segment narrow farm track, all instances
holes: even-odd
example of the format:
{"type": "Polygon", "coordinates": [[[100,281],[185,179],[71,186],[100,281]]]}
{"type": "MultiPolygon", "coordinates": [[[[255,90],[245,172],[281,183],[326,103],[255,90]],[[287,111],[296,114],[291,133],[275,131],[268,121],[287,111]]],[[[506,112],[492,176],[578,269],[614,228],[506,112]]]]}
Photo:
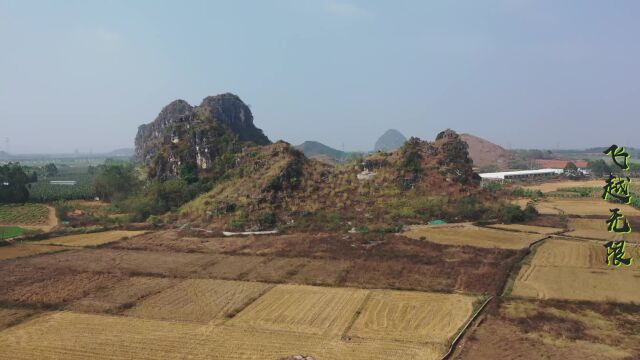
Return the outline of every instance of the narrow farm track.
{"type": "MultiPolygon", "coordinates": [[[[497,297],[492,297],[485,302],[469,321],[465,327],[454,341],[453,341],[449,350],[440,360],[459,359],[469,338],[484,319],[486,315],[485,313],[486,309],[500,298],[504,297],[507,286],[511,280],[513,282],[520,272],[526,259],[534,255],[534,247],[541,245],[546,241],[553,238],[556,235],[549,235],[528,245],[528,250],[510,269],[504,281],[500,286],[500,290],[497,297]]],[[[557,235],[561,235],[566,232],[562,232],[557,235]]]]}

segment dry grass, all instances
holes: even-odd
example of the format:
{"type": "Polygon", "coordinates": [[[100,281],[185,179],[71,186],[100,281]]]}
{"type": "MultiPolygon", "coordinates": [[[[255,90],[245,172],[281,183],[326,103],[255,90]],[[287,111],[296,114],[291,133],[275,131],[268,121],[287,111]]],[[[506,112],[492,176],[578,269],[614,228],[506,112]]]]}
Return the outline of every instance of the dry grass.
{"type": "Polygon", "coordinates": [[[483,360],[508,359],[546,359],[559,360],[566,359],[611,360],[635,359],[632,355],[640,353],[640,333],[637,328],[640,321],[637,309],[617,309],[606,304],[573,304],[560,302],[519,300],[510,300],[501,304],[499,308],[493,307],[487,311],[488,315],[478,328],[473,331],[455,359],[483,360]]]}
{"type": "MultiPolygon", "coordinates": [[[[571,218],[569,221],[569,227],[572,231],[568,232],[567,235],[581,237],[606,240],[623,240],[632,241],[640,243],[640,232],[636,231],[635,230],[628,234],[618,234],[607,231],[606,219],[583,219],[571,218]]],[[[635,224],[631,221],[632,226],[635,224]]]]}
{"type": "Polygon", "coordinates": [[[67,309],[82,312],[99,312],[112,313],[117,312],[121,309],[131,306],[141,298],[154,294],[178,283],[178,279],[161,278],[133,277],[106,287],[97,292],[93,293],[86,297],[76,301],[69,306],[67,309]]]}
{"type": "Polygon", "coordinates": [[[295,283],[314,285],[338,285],[346,271],[351,267],[352,262],[343,260],[317,259],[307,259],[305,265],[288,281],[295,283]]]}
{"type": "Polygon", "coordinates": [[[451,339],[470,317],[473,309],[473,303],[477,298],[467,296],[412,292],[388,291],[381,290],[372,292],[365,305],[350,331],[349,335],[371,339],[419,342],[433,342],[445,344],[451,339]]]}
{"type": "Polygon", "coordinates": [[[255,359],[275,359],[296,354],[309,354],[318,359],[385,360],[390,359],[411,359],[434,360],[439,358],[445,350],[439,345],[403,343],[354,339],[350,342],[298,333],[288,333],[222,326],[211,327],[194,324],[132,318],[59,312],[45,315],[4,331],[0,335],[0,347],[4,356],[12,359],[61,358],[72,360],[133,358],[138,359],[222,359],[226,360],[255,359]]]}
{"type": "Polygon", "coordinates": [[[543,234],[547,235],[561,232],[565,229],[551,227],[530,225],[516,224],[496,224],[488,226],[488,227],[497,229],[517,231],[533,233],[543,234]]]}
{"type": "Polygon", "coordinates": [[[260,298],[231,320],[230,324],[266,330],[279,330],[321,335],[337,335],[342,333],[346,328],[365,298],[368,291],[364,290],[345,288],[329,288],[294,285],[278,285],[260,298]]]}
{"type": "Polygon", "coordinates": [[[440,244],[453,245],[464,245],[488,248],[521,249],[526,247],[531,243],[542,238],[541,235],[485,228],[466,224],[462,225],[438,226],[439,227],[417,225],[412,227],[402,235],[415,239],[422,239],[440,244]]]}
{"type": "Polygon", "coordinates": [[[127,315],[150,319],[184,321],[206,323],[215,319],[223,319],[234,314],[269,289],[272,285],[254,282],[246,282],[200,279],[184,280],[179,284],[145,300],[126,312],[127,315]]]}
{"type": "Polygon", "coordinates": [[[78,271],[90,271],[120,273],[133,275],[150,274],[177,277],[185,277],[199,271],[210,263],[216,260],[218,255],[210,254],[196,254],[180,253],[102,249],[84,249],[75,251],[67,251],[60,253],[43,256],[33,257],[21,260],[21,264],[51,269],[70,269],[78,271]]]}
{"type": "Polygon", "coordinates": [[[0,260],[10,259],[35,255],[44,253],[60,251],[63,250],[59,247],[49,246],[44,245],[26,244],[17,244],[15,245],[4,246],[0,247],[0,260]]]}
{"type": "Polygon", "coordinates": [[[622,214],[629,216],[636,216],[640,215],[640,210],[634,208],[628,205],[611,203],[600,199],[562,199],[555,198],[551,199],[547,199],[536,202],[535,205],[536,209],[542,214],[548,214],[555,215],[563,213],[567,215],[590,216],[599,215],[607,218],[610,214],[609,209],[614,208],[619,208],[622,214]]]}
{"type": "Polygon", "coordinates": [[[592,188],[595,187],[604,187],[604,180],[590,180],[582,181],[568,180],[564,181],[550,182],[537,185],[527,186],[523,187],[526,189],[535,190],[539,190],[544,193],[556,191],[561,188],[578,187],[592,188]]]}
{"type": "Polygon", "coordinates": [[[84,273],[72,274],[57,277],[37,282],[29,283],[19,284],[10,288],[5,292],[0,293],[0,301],[46,307],[55,306],[60,306],[83,297],[101,288],[117,282],[120,278],[112,274],[84,273]]]}
{"type": "Polygon", "coordinates": [[[106,232],[72,235],[54,238],[39,242],[42,244],[48,244],[83,247],[86,246],[97,246],[121,240],[121,239],[133,237],[145,233],[145,231],[106,231],[106,232]]]}
{"type": "Polygon", "coordinates": [[[0,330],[3,330],[20,322],[24,319],[34,314],[35,312],[34,310],[24,309],[14,309],[0,308],[0,330]]]}
{"type": "Polygon", "coordinates": [[[244,277],[244,280],[253,281],[259,281],[276,283],[277,282],[285,282],[294,275],[298,273],[302,267],[304,267],[308,260],[303,258],[273,258],[266,262],[255,268],[244,277]]]}
{"type": "Polygon", "coordinates": [[[236,256],[216,255],[219,259],[216,263],[211,266],[203,268],[200,272],[202,276],[220,279],[241,280],[254,269],[261,268],[259,267],[270,259],[259,256],[236,256]]]}
{"type": "MultiPolygon", "coordinates": [[[[540,266],[575,267],[590,269],[600,269],[605,270],[613,268],[607,266],[606,261],[607,252],[603,242],[584,240],[573,240],[556,239],[552,240],[548,240],[537,249],[535,254],[531,261],[531,265],[540,266]]],[[[628,257],[638,257],[640,253],[638,246],[631,244],[627,244],[626,251],[628,257]]],[[[633,270],[640,271],[639,267],[633,266],[624,266],[614,270],[633,270]]]]}

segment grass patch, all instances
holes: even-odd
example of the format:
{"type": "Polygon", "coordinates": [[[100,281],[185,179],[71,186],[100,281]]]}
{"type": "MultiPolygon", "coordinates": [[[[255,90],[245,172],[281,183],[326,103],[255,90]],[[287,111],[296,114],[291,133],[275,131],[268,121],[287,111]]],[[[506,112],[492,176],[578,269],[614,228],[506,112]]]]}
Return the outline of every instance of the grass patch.
{"type": "Polygon", "coordinates": [[[0,240],[2,240],[19,236],[23,235],[25,233],[25,229],[19,228],[21,227],[9,226],[0,226],[0,240]]]}

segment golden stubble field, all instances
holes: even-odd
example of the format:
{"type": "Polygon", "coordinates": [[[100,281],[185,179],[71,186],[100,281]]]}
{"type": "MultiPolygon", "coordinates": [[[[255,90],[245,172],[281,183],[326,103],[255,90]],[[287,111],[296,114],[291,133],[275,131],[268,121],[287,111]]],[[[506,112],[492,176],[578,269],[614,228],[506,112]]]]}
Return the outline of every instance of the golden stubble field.
{"type": "MultiPolygon", "coordinates": [[[[607,231],[606,219],[587,219],[571,218],[569,221],[569,227],[570,231],[566,233],[566,235],[580,237],[605,240],[624,240],[632,242],[640,243],[640,229],[636,229],[634,228],[632,232],[628,234],[618,234],[607,231]]],[[[632,221],[632,227],[634,224],[632,221]]]]}
{"type": "MultiPolygon", "coordinates": [[[[611,203],[601,199],[572,199],[550,198],[535,202],[534,205],[540,214],[547,215],[558,215],[563,214],[567,215],[588,216],[599,216],[608,217],[610,214],[609,209],[615,208],[619,208],[622,214],[629,216],[640,216],[640,210],[634,208],[628,205],[611,203]]],[[[521,206],[526,205],[526,200],[516,201],[521,206]]]]}
{"type": "Polygon", "coordinates": [[[24,257],[40,254],[61,251],[65,249],[59,247],[53,246],[34,244],[14,244],[0,247],[0,260],[10,259],[24,257]]]}
{"type": "Polygon", "coordinates": [[[417,359],[434,360],[440,358],[444,350],[441,345],[391,342],[354,339],[349,342],[334,338],[325,338],[302,333],[276,332],[234,327],[202,325],[190,323],[140,319],[128,317],[85,314],[66,312],[55,312],[45,314],[0,333],[0,347],[5,355],[13,359],[47,358],[77,360],[84,359],[228,359],[274,359],[297,354],[311,355],[318,359],[347,359],[362,360],[417,359]]]}
{"type": "Polygon", "coordinates": [[[553,299],[616,302],[628,303],[637,302],[640,297],[640,269],[638,261],[640,252],[637,246],[627,246],[627,257],[635,258],[631,266],[611,267],[606,266],[606,249],[602,246],[605,242],[554,239],[548,240],[537,249],[529,264],[523,265],[515,280],[512,291],[512,295],[517,296],[542,299],[553,299]]]}
{"type": "Polygon", "coordinates": [[[348,288],[331,288],[296,285],[279,285],[268,292],[236,316],[229,324],[267,330],[290,331],[328,336],[341,334],[352,320],[368,293],[367,290],[348,288]]]}
{"type": "Polygon", "coordinates": [[[536,185],[526,186],[523,188],[531,190],[539,190],[544,193],[557,191],[561,188],[584,187],[584,188],[603,187],[604,185],[604,180],[590,180],[582,181],[570,180],[565,181],[549,182],[536,185]]]}
{"type": "Polygon", "coordinates": [[[177,285],[144,300],[130,310],[126,311],[127,315],[143,318],[163,320],[198,322],[207,323],[213,320],[223,320],[229,316],[231,316],[255,300],[273,286],[265,283],[201,279],[191,279],[183,281],[177,285]]]}
{"type": "Polygon", "coordinates": [[[145,233],[145,231],[125,231],[118,230],[114,231],[110,231],[82,234],[73,235],[58,237],[38,242],[42,244],[73,246],[79,247],[90,246],[96,246],[105,244],[140,235],[145,233]]]}
{"type": "Polygon", "coordinates": [[[486,227],[502,230],[515,231],[548,235],[551,234],[559,233],[564,231],[564,229],[551,227],[530,225],[518,224],[496,224],[494,225],[490,225],[486,227]]]}
{"type": "MultiPolygon", "coordinates": [[[[476,298],[470,296],[386,290],[371,290],[293,285],[272,285],[260,283],[216,280],[186,280],[176,285],[140,277],[110,287],[98,294],[111,297],[106,306],[97,306],[98,310],[153,292],[134,307],[118,316],[61,311],[38,314],[29,320],[0,332],[0,347],[6,355],[13,359],[50,358],[79,359],[106,359],[125,358],[148,359],[273,359],[298,354],[308,354],[320,359],[439,359],[446,350],[448,343],[470,317],[476,298]],[[116,296],[113,289],[131,287],[132,296],[116,296]],[[241,311],[228,321],[225,317],[237,310],[241,311]],[[136,292],[135,287],[145,288],[136,292]]],[[[97,297],[91,295],[74,303],[71,310],[83,305],[89,311],[97,297]]],[[[7,312],[7,318],[30,316],[30,313],[7,312]]]]}
{"type": "Polygon", "coordinates": [[[440,244],[453,245],[464,245],[488,248],[519,249],[527,247],[532,243],[543,238],[545,235],[529,233],[510,231],[480,227],[468,224],[452,224],[439,226],[419,225],[412,226],[402,235],[415,239],[422,239],[440,244]]]}
{"type": "Polygon", "coordinates": [[[419,342],[434,342],[444,344],[453,337],[471,315],[474,303],[479,298],[462,295],[426,293],[381,290],[372,291],[363,308],[349,332],[350,336],[371,339],[419,342]]]}

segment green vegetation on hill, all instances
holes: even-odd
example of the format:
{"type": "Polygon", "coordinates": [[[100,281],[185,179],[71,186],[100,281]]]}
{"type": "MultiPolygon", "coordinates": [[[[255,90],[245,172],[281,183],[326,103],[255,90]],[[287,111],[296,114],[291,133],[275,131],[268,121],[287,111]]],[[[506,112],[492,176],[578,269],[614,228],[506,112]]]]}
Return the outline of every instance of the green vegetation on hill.
{"type": "Polygon", "coordinates": [[[404,223],[424,223],[437,217],[453,221],[498,218],[506,205],[496,201],[490,193],[479,188],[477,176],[471,170],[471,164],[465,147],[455,132],[447,131],[440,134],[435,142],[431,143],[414,138],[407,142],[400,151],[391,154],[377,153],[367,157],[356,167],[352,165],[329,166],[307,158],[288,144],[282,142],[267,146],[257,147],[236,156],[235,166],[221,179],[213,183],[212,190],[196,198],[181,208],[178,214],[183,220],[209,226],[234,230],[262,230],[277,227],[294,227],[300,230],[347,230],[353,227],[358,231],[393,229],[404,223]],[[366,169],[371,176],[359,179],[357,174],[366,169]]]}

